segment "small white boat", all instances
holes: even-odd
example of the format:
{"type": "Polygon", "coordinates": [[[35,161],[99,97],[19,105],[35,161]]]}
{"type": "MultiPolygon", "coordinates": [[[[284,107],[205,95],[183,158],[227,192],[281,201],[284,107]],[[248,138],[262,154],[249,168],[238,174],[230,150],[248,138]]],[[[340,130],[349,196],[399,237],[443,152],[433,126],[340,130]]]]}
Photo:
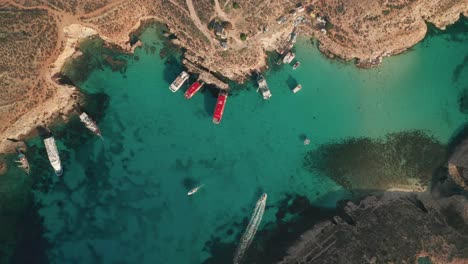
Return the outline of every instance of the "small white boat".
{"type": "Polygon", "coordinates": [[[293,66],[293,68],[294,70],[298,68],[300,66],[300,62],[298,60],[293,66]]]}
{"type": "Polygon", "coordinates": [[[302,89],[302,85],[298,84],[300,85],[298,85],[291,91],[294,93],[296,93],[302,89]]]}
{"type": "Polygon", "coordinates": [[[199,186],[190,190],[187,194],[189,196],[195,194],[198,190],[204,186],[204,184],[203,184],[199,186]]]}
{"type": "Polygon", "coordinates": [[[310,143],[310,139],[306,138],[304,141],[304,145],[309,145],[310,143]]]}
{"type": "Polygon", "coordinates": [[[180,89],[180,88],[185,82],[189,77],[188,73],[184,71],[183,70],[171,84],[169,87],[170,90],[175,93],[176,92],[180,89]]]}
{"type": "Polygon", "coordinates": [[[18,159],[20,160],[14,161],[21,164],[17,166],[23,169],[26,173],[27,174],[29,175],[30,169],[29,163],[26,157],[23,152],[19,149],[17,149],[18,159]]]}

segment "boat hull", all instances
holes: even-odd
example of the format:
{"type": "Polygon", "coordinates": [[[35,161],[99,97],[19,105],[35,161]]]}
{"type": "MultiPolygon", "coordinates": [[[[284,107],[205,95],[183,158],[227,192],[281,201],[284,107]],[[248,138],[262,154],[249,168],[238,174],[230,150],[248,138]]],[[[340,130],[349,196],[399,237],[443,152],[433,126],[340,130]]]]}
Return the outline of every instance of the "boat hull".
{"type": "Polygon", "coordinates": [[[192,98],[195,93],[196,93],[202,88],[203,84],[203,83],[196,81],[198,82],[193,83],[189,88],[184,95],[186,99],[188,99],[192,98]]]}
{"type": "Polygon", "coordinates": [[[187,72],[183,71],[182,71],[177,78],[173,81],[169,87],[170,90],[174,93],[178,91],[188,78],[189,76],[187,72]]]}
{"type": "Polygon", "coordinates": [[[214,124],[219,124],[221,121],[223,114],[226,101],[228,96],[227,92],[222,91],[222,92],[219,93],[217,101],[212,120],[214,124]]]}

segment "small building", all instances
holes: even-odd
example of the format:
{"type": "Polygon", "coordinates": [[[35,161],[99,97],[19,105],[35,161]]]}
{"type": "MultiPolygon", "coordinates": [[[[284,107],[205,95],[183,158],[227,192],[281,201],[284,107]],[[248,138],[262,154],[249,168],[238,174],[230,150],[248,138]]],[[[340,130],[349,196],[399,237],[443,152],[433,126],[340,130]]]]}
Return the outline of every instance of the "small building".
{"type": "Polygon", "coordinates": [[[221,47],[225,50],[227,50],[228,46],[226,41],[221,41],[219,42],[221,47]]]}
{"type": "Polygon", "coordinates": [[[291,43],[295,43],[297,38],[297,33],[293,32],[292,32],[290,36],[289,42],[290,41],[291,43]]]}
{"type": "Polygon", "coordinates": [[[300,3],[296,5],[297,11],[298,12],[304,12],[305,11],[305,7],[301,4],[303,3],[300,3]]]}
{"type": "Polygon", "coordinates": [[[227,33],[221,23],[216,23],[214,26],[214,31],[216,36],[220,37],[222,39],[227,39],[228,34],[227,33]]]}
{"type": "Polygon", "coordinates": [[[287,19],[287,17],[286,16],[282,16],[275,21],[279,24],[280,24],[284,23],[287,19]]]}
{"type": "Polygon", "coordinates": [[[295,19],[294,23],[294,27],[296,27],[305,20],[303,16],[299,16],[295,19]]]}

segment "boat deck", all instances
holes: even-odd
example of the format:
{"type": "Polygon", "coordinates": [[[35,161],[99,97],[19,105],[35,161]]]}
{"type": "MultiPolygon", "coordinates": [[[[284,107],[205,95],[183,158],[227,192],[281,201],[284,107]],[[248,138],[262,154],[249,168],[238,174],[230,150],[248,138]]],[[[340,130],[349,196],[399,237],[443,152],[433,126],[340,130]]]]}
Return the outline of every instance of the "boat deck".
{"type": "Polygon", "coordinates": [[[186,99],[190,99],[193,95],[199,91],[203,85],[203,83],[199,81],[197,81],[191,85],[184,95],[186,99]]]}
{"type": "Polygon", "coordinates": [[[220,123],[222,118],[225,105],[228,96],[227,92],[223,92],[225,91],[219,93],[215,109],[213,116],[213,123],[218,124],[220,123]]]}

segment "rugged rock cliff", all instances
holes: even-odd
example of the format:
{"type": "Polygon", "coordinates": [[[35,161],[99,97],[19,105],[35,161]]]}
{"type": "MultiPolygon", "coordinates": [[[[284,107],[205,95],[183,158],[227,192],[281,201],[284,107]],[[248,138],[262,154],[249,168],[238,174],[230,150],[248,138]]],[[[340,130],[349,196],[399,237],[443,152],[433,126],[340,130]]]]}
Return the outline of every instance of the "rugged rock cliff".
{"type": "Polygon", "coordinates": [[[466,263],[468,256],[468,202],[465,196],[453,196],[448,198],[436,199],[428,194],[407,194],[387,193],[383,198],[370,197],[366,198],[357,205],[349,202],[345,208],[347,216],[343,218],[337,217],[330,221],[317,225],[311,230],[303,234],[297,243],[288,250],[288,255],[280,263],[284,264],[359,263],[415,263],[418,258],[430,259],[431,263],[466,263]]]}

